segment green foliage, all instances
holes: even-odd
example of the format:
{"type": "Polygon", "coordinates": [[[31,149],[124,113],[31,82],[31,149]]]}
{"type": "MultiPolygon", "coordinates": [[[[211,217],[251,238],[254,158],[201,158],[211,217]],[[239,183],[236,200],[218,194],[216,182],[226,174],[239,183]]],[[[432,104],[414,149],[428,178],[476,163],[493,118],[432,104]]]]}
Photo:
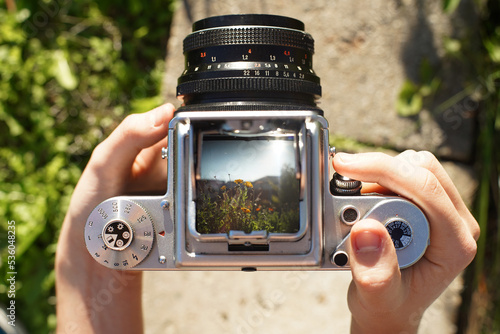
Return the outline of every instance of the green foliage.
{"type": "Polygon", "coordinates": [[[420,65],[420,81],[418,84],[408,80],[406,80],[400,90],[396,103],[396,108],[397,112],[400,116],[407,117],[416,115],[423,109],[424,98],[431,97],[437,90],[440,84],[440,80],[435,74],[434,70],[427,59],[424,59],[420,65]]]}
{"type": "Polygon", "coordinates": [[[144,111],[162,102],[159,92],[169,26],[172,14],[170,2],[158,1],[139,2],[134,0],[97,2],[89,0],[75,2],[42,0],[21,0],[16,3],[17,10],[8,12],[4,1],[0,0],[0,215],[0,252],[2,259],[0,270],[0,305],[8,303],[6,273],[12,271],[6,266],[7,254],[7,226],[9,221],[15,221],[16,237],[16,294],[17,320],[23,322],[30,333],[47,333],[55,328],[54,258],[58,234],[74,187],[95,145],[105,137],[126,113],[144,111]]]}

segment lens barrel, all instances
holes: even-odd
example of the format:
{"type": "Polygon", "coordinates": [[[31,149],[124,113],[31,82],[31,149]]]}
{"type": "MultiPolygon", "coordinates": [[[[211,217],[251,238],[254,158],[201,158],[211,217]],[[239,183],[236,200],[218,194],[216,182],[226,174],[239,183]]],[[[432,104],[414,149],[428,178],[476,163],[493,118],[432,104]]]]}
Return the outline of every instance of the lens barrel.
{"type": "Polygon", "coordinates": [[[293,110],[314,109],[322,113],[316,106],[316,101],[321,95],[320,81],[312,69],[312,58],[314,51],[314,39],[304,31],[304,25],[301,21],[287,17],[271,15],[247,14],[245,15],[230,15],[211,17],[193,23],[193,32],[184,39],[185,70],[178,80],[177,96],[183,99],[184,104],[179,111],[201,110],[205,111],[242,110],[293,110]]]}

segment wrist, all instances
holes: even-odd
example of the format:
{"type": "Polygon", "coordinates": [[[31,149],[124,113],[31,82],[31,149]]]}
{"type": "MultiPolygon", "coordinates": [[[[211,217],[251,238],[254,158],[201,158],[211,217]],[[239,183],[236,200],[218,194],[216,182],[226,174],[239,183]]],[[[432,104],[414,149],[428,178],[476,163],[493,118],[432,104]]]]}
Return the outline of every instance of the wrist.
{"type": "Polygon", "coordinates": [[[399,310],[395,309],[393,314],[386,316],[383,315],[375,316],[355,317],[354,314],[351,318],[351,328],[350,330],[351,334],[378,334],[393,333],[416,334],[422,317],[422,314],[415,312],[409,316],[405,314],[400,314],[399,310]]]}

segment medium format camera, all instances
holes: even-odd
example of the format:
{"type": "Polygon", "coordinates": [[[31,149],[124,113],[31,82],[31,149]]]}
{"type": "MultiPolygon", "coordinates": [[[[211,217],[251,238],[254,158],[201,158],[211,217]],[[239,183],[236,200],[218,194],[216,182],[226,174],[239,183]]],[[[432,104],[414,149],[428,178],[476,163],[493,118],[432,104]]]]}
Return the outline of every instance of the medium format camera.
{"type": "Polygon", "coordinates": [[[89,216],[84,233],[88,251],[96,261],[109,268],[140,270],[332,270],[349,268],[349,251],[347,244],[352,226],[361,219],[372,218],[385,225],[394,243],[400,267],[404,268],[412,265],[422,257],[429,243],[429,226],[423,211],[407,200],[396,196],[360,195],[361,182],[332,173],[330,166],[335,150],[329,147],[328,123],[315,103],[321,94],[320,82],[312,67],[314,39],[305,32],[303,22],[286,17],[269,15],[228,15],[204,19],[194,23],[193,32],[184,39],[185,69],[178,81],[177,95],[184,101],[169,124],[168,146],[158,153],[158,159],[164,158],[168,174],[166,194],[162,196],[124,196],[111,198],[98,205],[89,216]]]}

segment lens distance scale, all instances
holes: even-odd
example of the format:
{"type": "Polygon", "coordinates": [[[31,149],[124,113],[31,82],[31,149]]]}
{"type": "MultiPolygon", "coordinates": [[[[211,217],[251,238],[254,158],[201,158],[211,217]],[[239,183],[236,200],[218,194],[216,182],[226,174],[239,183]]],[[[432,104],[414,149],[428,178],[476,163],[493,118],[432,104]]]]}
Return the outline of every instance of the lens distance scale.
{"type": "Polygon", "coordinates": [[[144,260],[149,253],[153,245],[154,237],[154,230],[152,221],[149,214],[140,206],[136,203],[132,201],[124,199],[112,199],[102,203],[94,209],[89,217],[85,227],[85,240],[88,251],[96,261],[109,268],[120,269],[125,269],[134,267],[144,260]]]}

